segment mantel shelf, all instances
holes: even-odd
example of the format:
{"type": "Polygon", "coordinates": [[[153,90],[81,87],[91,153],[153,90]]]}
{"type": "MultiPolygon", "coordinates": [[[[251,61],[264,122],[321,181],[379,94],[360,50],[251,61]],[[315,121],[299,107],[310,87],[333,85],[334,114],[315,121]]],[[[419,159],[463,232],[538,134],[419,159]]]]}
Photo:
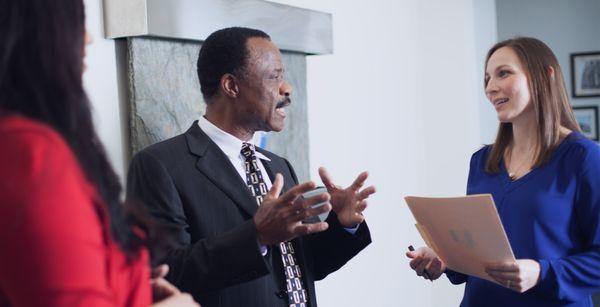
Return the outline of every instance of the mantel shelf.
{"type": "Polygon", "coordinates": [[[268,33],[276,45],[283,50],[308,54],[329,54],[333,52],[332,18],[331,14],[260,0],[104,0],[104,14],[105,38],[118,38],[143,36],[202,41],[211,33],[218,29],[235,26],[240,26],[260,29],[268,33]]]}

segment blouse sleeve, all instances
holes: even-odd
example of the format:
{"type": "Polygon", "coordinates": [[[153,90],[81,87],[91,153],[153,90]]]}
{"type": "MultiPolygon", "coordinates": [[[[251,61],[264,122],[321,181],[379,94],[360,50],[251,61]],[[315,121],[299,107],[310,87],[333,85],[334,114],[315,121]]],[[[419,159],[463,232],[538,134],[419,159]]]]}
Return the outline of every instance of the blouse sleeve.
{"type": "Polygon", "coordinates": [[[467,281],[468,277],[466,274],[461,273],[448,269],[445,272],[446,275],[448,279],[449,279],[451,283],[456,285],[459,284],[465,283],[467,281]]]}
{"type": "Polygon", "coordinates": [[[0,241],[2,245],[0,256],[0,292],[13,307],[26,306],[84,306],[88,307],[115,306],[115,300],[109,288],[106,250],[101,222],[92,202],[92,190],[83,178],[78,165],[67,145],[55,133],[34,131],[19,131],[2,134],[0,158],[0,169],[2,173],[0,180],[0,241]]]}
{"type": "Polygon", "coordinates": [[[582,252],[557,259],[539,261],[541,269],[540,280],[536,290],[551,298],[569,301],[575,301],[580,300],[600,289],[600,165],[600,148],[595,146],[587,151],[578,178],[578,186],[575,198],[575,210],[576,224],[579,228],[583,244],[582,252]]]}

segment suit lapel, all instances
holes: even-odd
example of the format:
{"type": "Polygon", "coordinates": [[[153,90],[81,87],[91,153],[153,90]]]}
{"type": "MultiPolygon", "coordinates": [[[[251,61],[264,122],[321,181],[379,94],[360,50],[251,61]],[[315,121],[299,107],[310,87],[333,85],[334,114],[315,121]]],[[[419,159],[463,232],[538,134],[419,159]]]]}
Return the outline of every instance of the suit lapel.
{"type": "Polygon", "coordinates": [[[251,216],[253,216],[258,207],[255,200],[247,190],[246,184],[242,180],[228,158],[214,142],[203,132],[195,121],[185,134],[186,139],[190,152],[198,157],[196,164],[196,168],[206,176],[220,189],[233,200],[236,205],[251,216]]]}
{"type": "Polygon", "coordinates": [[[271,154],[262,149],[257,147],[257,151],[270,158],[272,160],[270,161],[263,160],[261,161],[264,166],[271,181],[273,182],[277,173],[282,174],[284,181],[284,185],[282,190],[282,194],[292,188],[296,184],[291,177],[286,174],[289,174],[289,170],[285,169],[288,167],[284,163],[280,162],[283,159],[277,159],[271,154]]]}

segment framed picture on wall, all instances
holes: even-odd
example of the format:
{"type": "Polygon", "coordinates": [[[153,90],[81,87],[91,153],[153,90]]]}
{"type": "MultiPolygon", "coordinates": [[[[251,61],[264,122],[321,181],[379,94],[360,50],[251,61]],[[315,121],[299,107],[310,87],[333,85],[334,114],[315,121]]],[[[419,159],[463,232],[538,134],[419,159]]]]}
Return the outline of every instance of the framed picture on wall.
{"type": "Polygon", "coordinates": [[[571,73],[572,93],[573,97],[600,97],[600,51],[596,52],[578,53],[572,53],[570,57],[571,63],[571,73]]]}
{"type": "Polygon", "coordinates": [[[578,106],[573,108],[575,115],[583,134],[587,137],[595,141],[599,141],[599,134],[598,111],[598,106],[578,106]]]}

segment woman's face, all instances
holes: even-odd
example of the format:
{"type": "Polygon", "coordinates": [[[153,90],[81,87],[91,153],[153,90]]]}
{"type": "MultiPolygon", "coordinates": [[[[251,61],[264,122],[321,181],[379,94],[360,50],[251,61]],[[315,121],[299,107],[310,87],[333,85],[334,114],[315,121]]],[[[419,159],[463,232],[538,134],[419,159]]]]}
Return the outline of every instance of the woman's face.
{"type": "Polygon", "coordinates": [[[526,119],[533,115],[531,98],[526,71],[514,50],[509,47],[502,47],[494,52],[488,60],[485,73],[485,92],[488,99],[492,104],[496,110],[499,121],[505,123],[513,123],[524,118],[526,119]]]}

